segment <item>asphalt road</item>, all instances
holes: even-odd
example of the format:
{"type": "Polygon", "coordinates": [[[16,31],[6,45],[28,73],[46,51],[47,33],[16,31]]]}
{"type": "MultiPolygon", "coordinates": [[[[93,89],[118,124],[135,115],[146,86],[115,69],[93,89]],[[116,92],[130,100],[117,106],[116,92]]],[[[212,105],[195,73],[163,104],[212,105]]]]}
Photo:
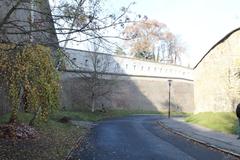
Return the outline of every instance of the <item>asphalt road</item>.
{"type": "Polygon", "coordinates": [[[164,117],[156,116],[130,116],[130,117],[108,120],[99,123],[92,131],[86,143],[82,146],[74,151],[71,159],[90,160],[231,160],[235,158],[221,152],[208,148],[205,146],[195,143],[180,136],[174,134],[160,127],[156,122],[156,121],[164,117]]]}

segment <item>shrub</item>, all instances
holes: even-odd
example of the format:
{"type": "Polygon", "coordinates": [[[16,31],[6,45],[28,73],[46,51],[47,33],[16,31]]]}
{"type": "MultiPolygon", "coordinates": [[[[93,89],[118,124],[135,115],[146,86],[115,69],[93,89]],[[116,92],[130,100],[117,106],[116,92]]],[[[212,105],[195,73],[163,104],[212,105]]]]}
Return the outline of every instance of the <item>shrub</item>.
{"type": "Polygon", "coordinates": [[[49,48],[41,45],[32,45],[18,46],[14,44],[0,44],[0,72],[1,76],[0,81],[5,84],[7,89],[8,95],[11,105],[11,115],[10,122],[16,123],[17,119],[17,114],[20,108],[24,111],[34,113],[34,115],[29,124],[34,124],[35,119],[46,120],[50,112],[56,109],[58,105],[59,87],[59,78],[58,73],[54,66],[51,56],[51,52],[49,48]]]}

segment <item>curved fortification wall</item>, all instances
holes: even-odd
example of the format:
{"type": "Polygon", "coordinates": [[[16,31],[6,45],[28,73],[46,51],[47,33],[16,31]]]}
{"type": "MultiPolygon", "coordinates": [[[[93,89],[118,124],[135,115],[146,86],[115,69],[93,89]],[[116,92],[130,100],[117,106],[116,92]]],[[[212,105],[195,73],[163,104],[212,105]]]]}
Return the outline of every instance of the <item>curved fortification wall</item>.
{"type": "Polygon", "coordinates": [[[70,60],[74,61],[77,67],[69,63],[67,66],[66,71],[62,72],[62,104],[65,107],[70,107],[74,110],[80,110],[85,108],[89,101],[85,91],[86,81],[86,77],[91,75],[94,71],[93,67],[97,65],[92,62],[98,61],[99,69],[96,69],[102,76],[105,81],[114,81],[114,85],[111,89],[111,94],[106,98],[100,98],[97,102],[97,108],[103,106],[118,109],[146,110],[157,111],[163,111],[168,109],[169,95],[169,88],[168,81],[169,79],[173,80],[171,87],[171,104],[172,110],[188,112],[194,112],[192,69],[190,69],[178,66],[155,63],[136,59],[99,53],[95,53],[77,50],[67,49],[67,52],[70,60]]]}
{"type": "MultiPolygon", "coordinates": [[[[112,92],[107,99],[100,99],[97,103],[97,107],[101,108],[102,104],[107,107],[118,109],[125,109],[153,111],[164,111],[168,109],[169,93],[168,79],[161,78],[141,77],[127,77],[118,77],[116,84],[112,88],[112,92]]],[[[63,72],[61,80],[63,86],[62,91],[62,106],[70,107],[74,110],[79,110],[84,109],[87,105],[88,99],[85,92],[84,88],[86,84],[84,80],[75,73],[69,72],[63,72]]],[[[194,112],[193,91],[193,82],[184,80],[174,79],[172,83],[171,90],[171,104],[172,110],[179,111],[190,112],[194,112]]]]}
{"type": "Polygon", "coordinates": [[[239,28],[228,34],[211,48],[194,68],[194,98],[196,110],[195,112],[228,112],[235,111],[236,106],[240,101],[239,90],[240,86],[239,79],[235,74],[239,71],[240,49],[240,33],[239,28]]]}

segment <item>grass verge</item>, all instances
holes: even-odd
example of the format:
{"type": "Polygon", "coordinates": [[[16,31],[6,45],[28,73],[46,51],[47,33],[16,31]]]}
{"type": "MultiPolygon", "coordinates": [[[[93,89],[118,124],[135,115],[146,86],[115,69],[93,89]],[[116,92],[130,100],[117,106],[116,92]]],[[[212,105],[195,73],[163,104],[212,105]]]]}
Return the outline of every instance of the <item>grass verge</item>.
{"type": "Polygon", "coordinates": [[[56,114],[51,115],[51,119],[52,119],[56,120],[61,118],[64,116],[68,117],[74,120],[91,121],[95,122],[101,120],[109,118],[113,118],[126,116],[134,114],[162,114],[164,113],[153,111],[139,111],[129,110],[131,111],[125,110],[109,110],[106,112],[101,112],[97,111],[93,113],[91,112],[79,112],[61,111],[54,113],[56,114]]]}
{"type": "MultiPolygon", "coordinates": [[[[95,122],[101,120],[105,119],[110,118],[122,117],[131,115],[136,114],[156,114],[168,116],[168,112],[151,111],[133,110],[109,110],[106,112],[101,112],[97,111],[93,113],[91,112],[79,112],[61,111],[54,113],[56,114],[51,115],[51,118],[55,120],[62,118],[64,116],[68,117],[74,120],[91,121],[95,122]]],[[[188,116],[192,115],[191,113],[177,112],[171,112],[171,116],[188,116]]]]}
{"type": "MultiPolygon", "coordinates": [[[[34,140],[30,139],[24,140],[19,140],[15,142],[11,140],[4,139],[0,139],[0,160],[13,160],[24,159],[28,160],[29,159],[40,160],[44,159],[48,160],[60,160],[65,158],[71,149],[75,144],[80,136],[84,136],[87,130],[70,124],[60,123],[55,120],[50,118],[47,123],[39,124],[35,128],[40,134],[39,138],[34,140]]],[[[26,123],[31,119],[32,115],[24,113],[19,113],[19,122],[26,123]]],[[[8,121],[9,114],[0,117],[0,123],[2,124],[8,121]]]]}
{"type": "Polygon", "coordinates": [[[222,112],[215,113],[211,112],[202,112],[204,113],[200,113],[193,115],[190,116],[185,119],[186,122],[197,124],[211,129],[225,133],[236,134],[237,132],[238,125],[237,118],[235,114],[236,113],[222,112]]]}

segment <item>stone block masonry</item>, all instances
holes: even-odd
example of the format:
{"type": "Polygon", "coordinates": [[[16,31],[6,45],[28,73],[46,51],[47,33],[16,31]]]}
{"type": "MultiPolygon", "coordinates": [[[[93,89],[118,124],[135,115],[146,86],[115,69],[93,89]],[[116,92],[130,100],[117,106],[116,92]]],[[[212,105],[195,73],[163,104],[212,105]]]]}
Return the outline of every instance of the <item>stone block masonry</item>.
{"type": "MultiPolygon", "coordinates": [[[[97,105],[100,109],[103,104],[106,108],[119,109],[141,110],[150,111],[166,111],[168,108],[168,95],[169,91],[168,84],[168,79],[162,78],[141,77],[137,77],[119,76],[115,85],[112,90],[112,94],[106,99],[102,99],[98,100],[97,105]]],[[[61,100],[61,105],[72,110],[81,110],[86,109],[87,103],[89,100],[86,96],[86,92],[84,89],[85,82],[78,74],[71,72],[63,72],[61,80],[62,87],[61,100]]],[[[193,91],[193,82],[179,79],[174,79],[172,85],[171,94],[172,92],[171,100],[171,104],[172,110],[177,111],[190,112],[194,112],[193,91]]]]}
{"type": "Polygon", "coordinates": [[[236,73],[239,72],[240,48],[240,32],[238,28],[227,35],[209,50],[207,53],[196,66],[194,69],[194,95],[195,105],[196,109],[195,112],[228,112],[235,111],[236,106],[240,101],[239,90],[240,92],[240,84],[239,77],[236,76],[236,73]]]}

